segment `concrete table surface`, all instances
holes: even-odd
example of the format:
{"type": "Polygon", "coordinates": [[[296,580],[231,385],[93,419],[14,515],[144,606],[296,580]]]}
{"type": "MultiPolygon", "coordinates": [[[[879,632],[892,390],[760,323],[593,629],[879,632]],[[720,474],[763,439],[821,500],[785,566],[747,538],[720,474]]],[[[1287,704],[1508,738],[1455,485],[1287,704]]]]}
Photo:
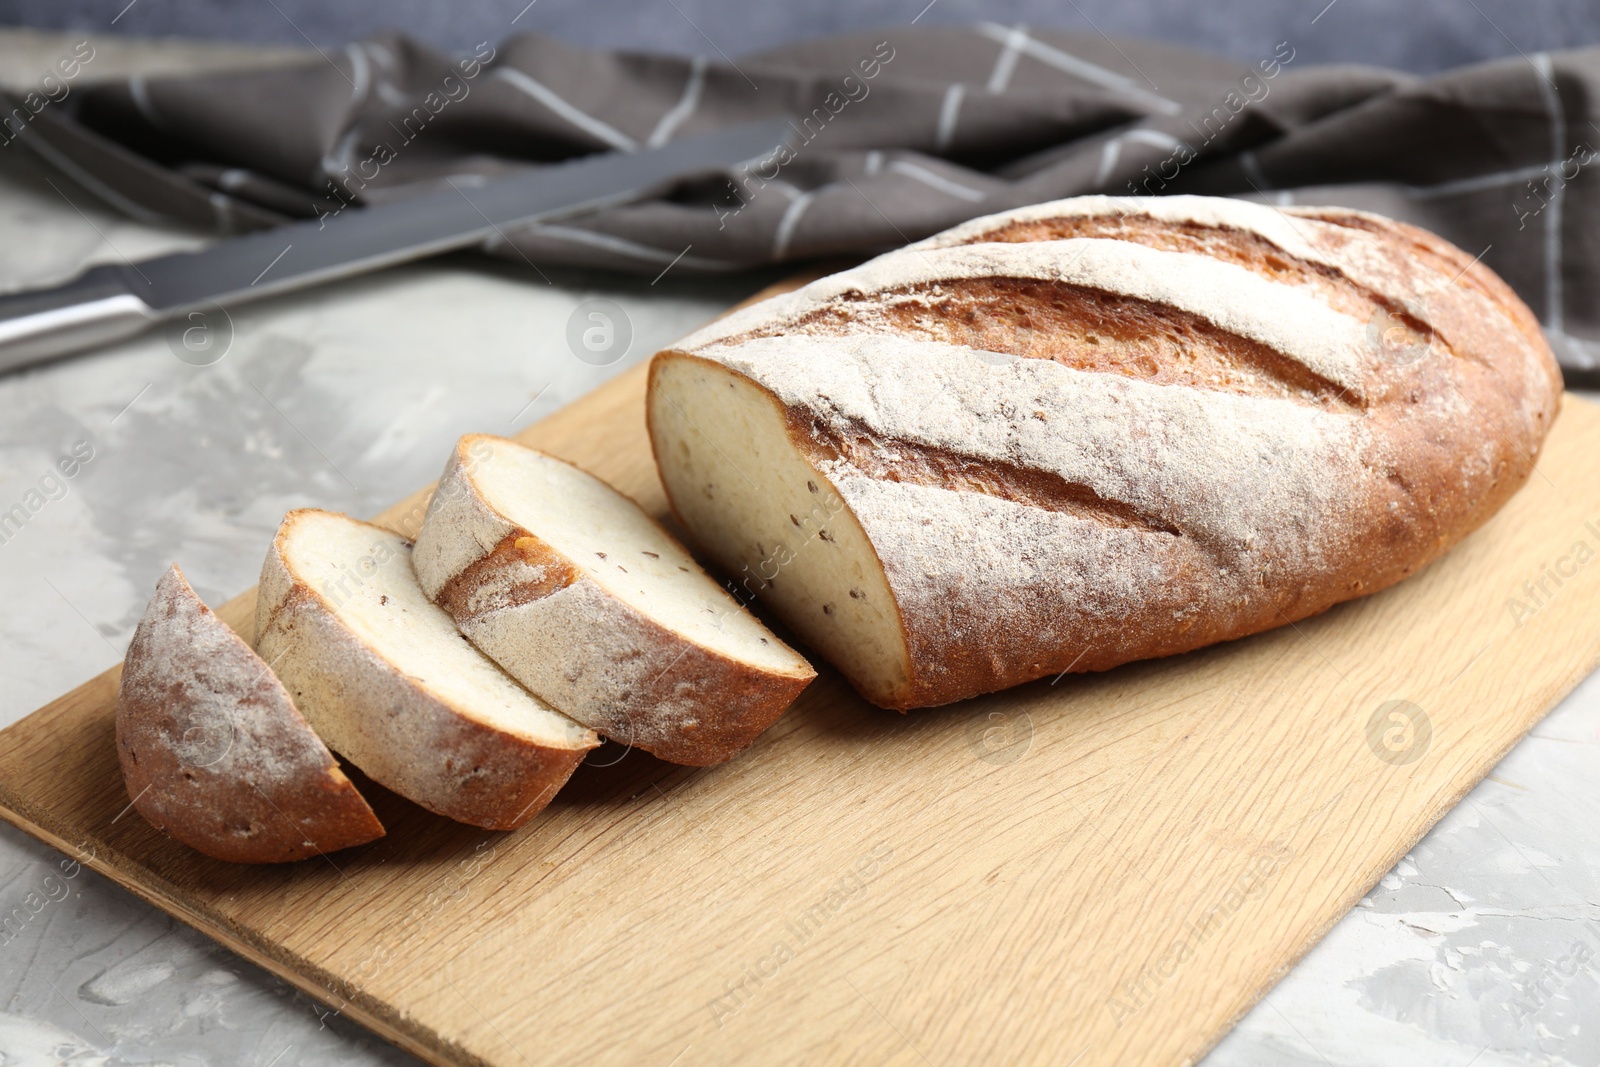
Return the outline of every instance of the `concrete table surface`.
{"type": "MultiPolygon", "coordinates": [[[[254,583],[265,546],[285,510],[312,505],[370,515],[437,475],[451,441],[467,430],[510,432],[566,403],[757,289],[769,277],[639,280],[549,270],[553,285],[527,270],[464,254],[236,309],[227,354],[207,367],[180,360],[162,332],[46,368],[0,377],[0,511],[43,486],[47,502],[0,552],[0,727],[119,661],[159,573],[176,559],[207,602],[217,603],[254,583]],[[566,344],[567,321],[582,300],[611,299],[633,324],[633,346],[620,362],[602,368],[577,358],[566,344]],[[63,488],[41,479],[82,441],[94,455],[63,488]]],[[[1317,1064],[1600,1065],[1600,681],[1593,677],[1561,705],[1254,1009],[1205,1061],[1210,1067],[1317,1064]]],[[[59,854],[7,826],[0,830],[0,972],[0,1063],[142,1065],[412,1064],[416,1061],[93,873],[63,878],[59,854]]],[[[67,278],[84,265],[199,245],[203,237],[131,223],[46,174],[15,148],[0,150],[0,290],[67,278]]],[[[176,69],[220,59],[217,48],[96,40],[109,70],[176,69]]],[[[71,39],[0,31],[0,81],[31,81],[30,61],[42,71],[71,39]]]]}

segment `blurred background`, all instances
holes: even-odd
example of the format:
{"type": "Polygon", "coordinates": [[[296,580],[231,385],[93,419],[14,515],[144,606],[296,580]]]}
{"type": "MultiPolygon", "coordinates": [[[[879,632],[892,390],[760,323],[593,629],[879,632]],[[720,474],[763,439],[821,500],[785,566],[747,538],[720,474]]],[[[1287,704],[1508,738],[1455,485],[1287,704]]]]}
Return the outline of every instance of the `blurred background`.
{"type": "Polygon", "coordinates": [[[1207,0],[934,0],[840,0],[759,4],[741,0],[671,0],[646,4],[633,0],[395,0],[385,3],[339,0],[6,0],[0,3],[0,24],[107,33],[108,12],[117,18],[108,31],[143,37],[177,36],[292,45],[335,45],[392,27],[446,48],[462,48],[518,30],[538,31],[578,45],[711,55],[748,53],[807,38],[919,19],[919,24],[954,25],[988,21],[1152,38],[1248,59],[1270,52],[1272,44],[1293,35],[1301,62],[1371,63],[1424,73],[1491,58],[1600,43],[1600,4],[1590,0],[1408,0],[1207,0]],[[1313,17],[1318,33],[1303,32],[1313,17]]]}

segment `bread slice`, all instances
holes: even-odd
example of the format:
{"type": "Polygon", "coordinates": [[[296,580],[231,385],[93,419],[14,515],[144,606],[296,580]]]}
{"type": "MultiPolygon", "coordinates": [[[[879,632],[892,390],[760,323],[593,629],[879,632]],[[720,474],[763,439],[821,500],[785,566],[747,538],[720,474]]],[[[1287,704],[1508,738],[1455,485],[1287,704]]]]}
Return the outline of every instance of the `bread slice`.
{"type": "Polygon", "coordinates": [[[133,638],[123,667],[116,711],[117,752],[132,805],[154,826],[202,853],[222,860],[257,863],[294,861],[368,842],[385,834],[379,820],[298,711],[268,665],[200,600],[175,564],[162,577],[133,638]]]}
{"type": "Polygon", "coordinates": [[[264,561],[257,610],[257,650],[273,665],[303,713],[329,745],[378,782],[438,814],[490,829],[515,829],[541,811],[598,740],[595,734],[526,691],[467,642],[447,615],[425,597],[411,567],[411,544],[395,533],[345,516],[318,510],[298,510],[287,514],[264,561]]]}
{"type": "Polygon", "coordinates": [[[556,458],[503,438],[471,434],[461,439],[447,466],[416,543],[415,566],[423,587],[479,647],[535,692],[579,720],[614,739],[678,764],[709,765],[725,761],[749,744],[783,712],[816,675],[805,659],[780,640],[702,570],[683,547],[631,500],[592,475],[556,458]]]}

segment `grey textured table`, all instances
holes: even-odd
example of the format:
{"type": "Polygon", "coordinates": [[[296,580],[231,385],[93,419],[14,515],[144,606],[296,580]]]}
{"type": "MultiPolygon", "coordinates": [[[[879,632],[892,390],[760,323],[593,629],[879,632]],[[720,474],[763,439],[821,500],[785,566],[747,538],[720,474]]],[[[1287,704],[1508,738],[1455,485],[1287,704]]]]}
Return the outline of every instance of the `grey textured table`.
{"type": "MultiPolygon", "coordinates": [[[[509,431],[557,408],[757,288],[767,279],[632,281],[558,273],[550,286],[530,272],[461,255],[238,310],[231,349],[211,367],[181,363],[160,333],[51,368],[0,378],[0,511],[22,497],[78,441],[89,441],[95,456],[0,552],[0,726],[117,662],[157,577],[168,561],[179,560],[202,595],[213,604],[253,584],[264,548],[284,510],[309,504],[369,515],[437,475],[450,441],[465,430],[509,431]],[[563,339],[574,306],[596,296],[619,303],[636,331],[628,357],[605,369],[575,359],[563,339]]],[[[1267,1064],[1600,1064],[1600,680],[1592,677],[1422,842],[1209,1056],[1209,1067],[1267,1064]]],[[[0,846],[0,1064],[324,1065],[416,1062],[92,873],[62,871],[60,855],[5,826],[0,846]]],[[[198,237],[131,224],[46,176],[15,151],[0,151],[0,288],[45,283],[92,263],[196,245],[198,237]]],[[[96,40],[102,71],[234,62],[237,52],[215,48],[96,40]]],[[[25,80],[64,48],[62,38],[0,32],[0,73],[25,80]]]]}

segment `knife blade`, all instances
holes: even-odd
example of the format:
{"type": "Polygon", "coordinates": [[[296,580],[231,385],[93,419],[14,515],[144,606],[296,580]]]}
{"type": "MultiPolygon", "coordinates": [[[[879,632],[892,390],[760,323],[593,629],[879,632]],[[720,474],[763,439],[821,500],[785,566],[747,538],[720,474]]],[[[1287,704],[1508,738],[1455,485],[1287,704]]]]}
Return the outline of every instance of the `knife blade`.
{"type": "Polygon", "coordinates": [[[559,217],[636,198],[675,178],[768,156],[793,134],[784,119],[750,123],[632,153],[597,154],[468,187],[458,185],[398,202],[343,211],[334,216],[295,222],[221,241],[195,252],[175,253],[141,261],[96,266],[61,286],[0,296],[0,374],[134,335],[158,323],[210,304],[229,305],[474,245],[506,228],[559,217]]]}

